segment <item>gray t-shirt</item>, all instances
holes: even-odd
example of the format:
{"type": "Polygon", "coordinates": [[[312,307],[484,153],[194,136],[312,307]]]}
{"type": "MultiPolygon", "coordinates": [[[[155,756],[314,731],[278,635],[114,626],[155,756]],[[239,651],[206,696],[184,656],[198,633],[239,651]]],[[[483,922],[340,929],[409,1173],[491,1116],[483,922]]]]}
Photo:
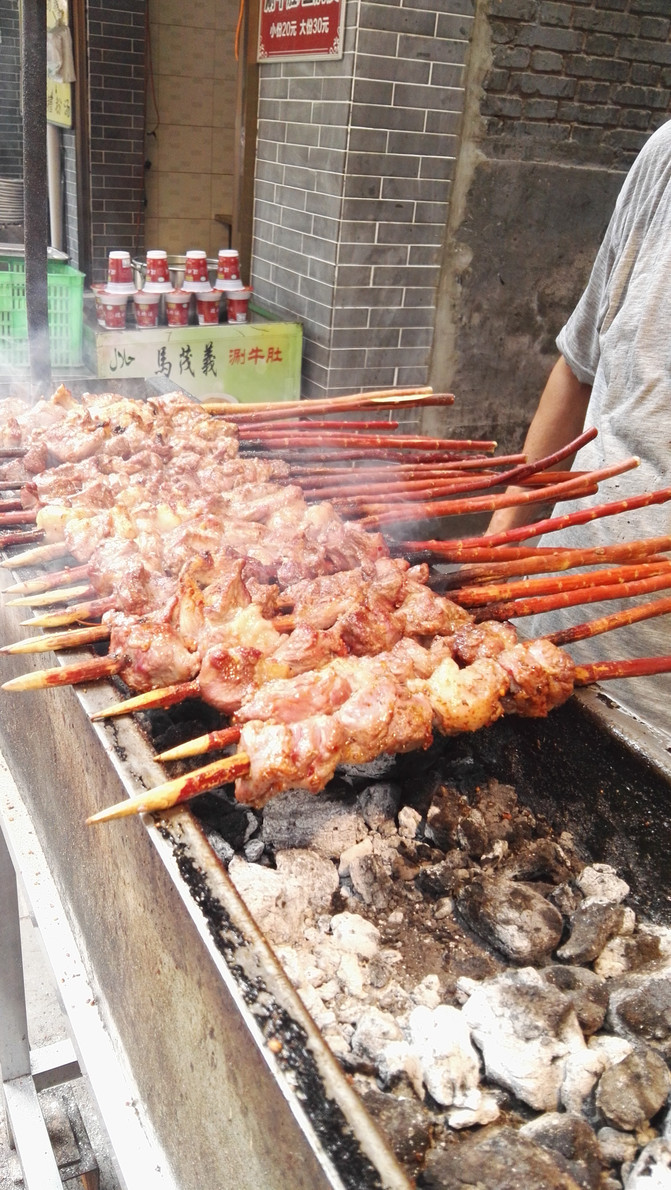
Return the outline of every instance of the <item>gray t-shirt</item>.
{"type": "MultiPolygon", "coordinates": [[[[599,429],[598,438],[578,453],[575,469],[597,469],[630,455],[640,456],[640,467],[603,485],[597,497],[556,506],[557,514],[671,485],[671,120],[650,137],[626,179],[583,297],[556,340],[560,351],[579,380],[593,386],[585,424],[599,429]]],[[[671,533],[671,502],[603,519],[543,539],[543,544],[597,545],[671,533]]],[[[661,617],[593,638],[568,650],[577,661],[671,653],[671,619],[661,617]]],[[[671,675],[607,683],[606,692],[656,726],[671,733],[671,675]]],[[[626,605],[621,602],[588,605],[523,622],[536,635],[600,616],[626,605]]],[[[671,591],[644,597],[645,601],[663,596],[671,591]]]]}

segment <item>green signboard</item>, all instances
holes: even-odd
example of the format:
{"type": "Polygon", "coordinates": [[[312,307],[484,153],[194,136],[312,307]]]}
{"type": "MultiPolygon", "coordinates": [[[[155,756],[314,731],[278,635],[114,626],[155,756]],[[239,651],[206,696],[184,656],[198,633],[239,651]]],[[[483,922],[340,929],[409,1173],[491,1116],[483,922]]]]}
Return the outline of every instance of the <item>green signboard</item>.
{"type": "Polygon", "coordinates": [[[228,394],[241,402],[295,400],[300,396],[302,328],[299,323],[254,321],[244,324],[228,324],[174,328],[110,330],[87,328],[87,347],[98,376],[107,379],[143,377],[162,375],[200,398],[210,395],[228,394]]]}

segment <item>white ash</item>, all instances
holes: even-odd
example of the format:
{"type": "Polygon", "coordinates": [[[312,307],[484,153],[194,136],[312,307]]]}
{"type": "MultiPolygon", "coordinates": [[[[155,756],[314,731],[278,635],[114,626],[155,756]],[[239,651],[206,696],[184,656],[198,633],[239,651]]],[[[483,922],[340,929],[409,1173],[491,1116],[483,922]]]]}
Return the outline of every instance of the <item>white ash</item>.
{"type": "Polygon", "coordinates": [[[546,983],[534,968],[525,968],[515,972],[507,972],[481,984],[473,991],[462,1011],[483,1057],[487,1077],[503,1086],[529,1106],[540,1111],[556,1110],[559,1106],[561,1090],[569,1054],[585,1050],[585,1041],[574,1010],[567,996],[546,983]]]}
{"type": "Polygon", "coordinates": [[[618,876],[616,870],[608,864],[596,863],[585,868],[576,878],[576,883],[588,900],[595,903],[619,905],[630,892],[630,886],[618,876]]]}
{"type": "Polygon", "coordinates": [[[671,1144],[662,1138],[657,1138],[649,1143],[641,1152],[626,1179],[625,1184],[625,1190],[671,1190],[671,1144]]]}
{"type": "MultiPolygon", "coordinates": [[[[666,994],[671,995],[671,929],[642,923],[623,901],[629,889],[610,865],[581,863],[569,833],[552,838],[545,825],[517,803],[513,790],[494,781],[465,795],[431,776],[410,805],[401,805],[401,788],[384,765],[377,780],[353,769],[332,796],[293,792],[268,804],[260,826],[247,820],[244,842],[214,844],[236,884],[336,1057],[368,1095],[388,1100],[391,1119],[398,1119],[394,1105],[413,1104],[424,1114],[423,1147],[443,1131],[488,1136],[487,1124],[505,1125],[494,1148],[504,1165],[513,1130],[536,1112],[525,1132],[524,1154],[559,1185],[615,1190],[627,1176],[635,1190],[653,1190],[652,1176],[667,1171],[650,1145],[656,1135],[648,1120],[667,1093],[664,1062],[671,1026],[666,994]],[[543,1145],[576,1129],[580,1119],[586,1147],[575,1165],[557,1153],[542,1158],[543,1145]],[[653,1088],[637,1095],[635,1066],[642,1051],[654,1054],[644,1062],[653,1088]],[[472,911],[474,888],[498,893],[499,919],[488,903],[472,911]],[[609,1171],[597,1180],[583,1168],[596,1146],[609,1171]],[[646,1166],[636,1167],[647,1144],[646,1166]]],[[[390,1143],[407,1156],[410,1177],[418,1173],[410,1149],[391,1131],[390,1143]]],[[[431,1151],[426,1163],[426,1186],[441,1183],[430,1180],[431,1151]]]]}

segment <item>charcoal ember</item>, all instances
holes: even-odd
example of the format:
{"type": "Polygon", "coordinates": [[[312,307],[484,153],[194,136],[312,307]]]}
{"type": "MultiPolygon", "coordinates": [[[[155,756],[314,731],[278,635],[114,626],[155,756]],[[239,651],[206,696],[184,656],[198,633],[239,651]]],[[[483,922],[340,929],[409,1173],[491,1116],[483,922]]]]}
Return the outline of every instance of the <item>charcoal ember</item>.
{"type": "Polygon", "coordinates": [[[401,800],[401,790],[399,785],[389,782],[368,785],[357,797],[358,805],[365,823],[371,830],[380,829],[384,824],[393,823],[399,808],[401,800]]]}
{"type": "Polygon", "coordinates": [[[618,935],[607,943],[595,963],[595,971],[604,977],[612,979],[626,974],[640,971],[663,957],[660,939],[657,935],[644,932],[629,936],[618,935]]]}
{"type": "Polygon", "coordinates": [[[667,1100],[671,1086],[671,1079],[667,1065],[658,1053],[646,1047],[635,1050],[620,1062],[608,1068],[600,1078],[596,1091],[596,1104],[606,1121],[618,1128],[627,1131],[633,1131],[639,1129],[655,1116],[667,1100]]]}
{"type": "Polygon", "coordinates": [[[502,876],[484,877],[472,880],[457,893],[456,902],[459,913],[473,930],[516,964],[540,963],[555,949],[561,938],[563,927],[563,920],[559,912],[530,885],[518,884],[502,876]]]}
{"type": "Polygon", "coordinates": [[[608,1006],[609,998],[609,990],[605,982],[589,969],[585,967],[552,965],[543,969],[542,974],[544,979],[563,992],[571,1001],[584,1034],[588,1036],[596,1032],[603,1024],[608,1006]]]}
{"type": "Polygon", "coordinates": [[[403,882],[409,882],[414,881],[420,872],[420,865],[417,861],[407,857],[399,852],[392,862],[392,875],[394,879],[403,882]]]}
{"type": "Polygon", "coordinates": [[[398,831],[401,839],[407,842],[413,842],[418,836],[422,820],[421,814],[411,806],[405,805],[399,810],[398,817],[398,831]]]}
{"type": "Polygon", "coordinates": [[[430,1120],[416,1099],[408,1096],[391,1095],[381,1092],[371,1081],[356,1075],[353,1080],[354,1085],[369,1112],[386,1135],[398,1161],[413,1174],[421,1163],[432,1138],[432,1132],[430,1120]]]}
{"type": "Polygon", "coordinates": [[[611,996],[609,1017],[616,1031],[634,1040],[641,1039],[660,1052],[668,1061],[671,1057],[671,977],[667,974],[658,978],[650,977],[632,989],[626,987],[615,989],[611,996]]]}
{"type": "Polygon", "coordinates": [[[291,790],[270,801],[264,809],[263,823],[261,836],[266,846],[279,851],[291,848],[309,848],[325,857],[339,858],[342,853],[365,837],[367,830],[361,811],[346,798],[336,800],[323,794],[317,797],[303,790],[291,790]]]}
{"type": "Polygon", "coordinates": [[[571,876],[571,864],[561,847],[551,839],[542,839],[524,841],[512,858],[505,866],[506,875],[525,881],[543,881],[556,886],[565,883],[571,876]]]}
{"type": "Polygon", "coordinates": [[[585,1050],[585,1041],[569,998],[545,981],[534,968],[525,968],[520,970],[506,971],[482,983],[473,990],[462,1011],[473,1038],[483,1057],[487,1078],[500,1084],[529,1106],[540,1111],[553,1111],[558,1109],[567,1059],[571,1054],[585,1050]]]}
{"type": "Polygon", "coordinates": [[[633,1167],[628,1174],[624,1190],[665,1190],[671,1183],[671,1142],[662,1138],[655,1138],[641,1152],[633,1167]]]}
{"type": "Polygon", "coordinates": [[[418,1185],[424,1190],[519,1190],[582,1190],[568,1170],[566,1161],[560,1154],[549,1152],[509,1127],[492,1127],[476,1135],[468,1135],[460,1144],[429,1152],[418,1185]]]}
{"type": "Polygon", "coordinates": [[[579,1185],[586,1190],[598,1190],[601,1183],[602,1160],[599,1143],[593,1130],[587,1122],[576,1114],[552,1112],[544,1114],[521,1127],[520,1134],[551,1152],[560,1154],[565,1160],[568,1168],[579,1185]]]}
{"type": "Polygon", "coordinates": [[[479,870],[469,858],[460,850],[454,849],[446,854],[444,860],[435,864],[423,866],[419,874],[418,883],[420,888],[430,896],[441,897],[454,892],[459,889],[479,870]]]}
{"type": "Polygon", "coordinates": [[[454,848],[457,842],[457,829],[462,811],[461,803],[466,801],[451,787],[441,786],[434,796],[427,812],[425,833],[427,838],[444,851],[454,848]]]}
{"type": "MultiPolygon", "coordinates": [[[[351,1048],[354,1056],[375,1069],[388,1070],[387,1051],[390,1043],[401,1043],[405,1050],[398,1044],[394,1051],[404,1055],[407,1048],[402,1032],[393,1016],[373,1005],[362,1009],[351,1040],[351,1048]]],[[[394,1073],[403,1069],[403,1061],[394,1064],[394,1073]]]]}
{"type": "Polygon", "coordinates": [[[198,817],[205,826],[216,832],[235,850],[240,851],[249,837],[250,817],[254,817],[256,824],[258,820],[244,807],[230,800],[227,794],[216,794],[209,793],[198,798],[197,807],[198,817]]]}
{"type": "Polygon", "coordinates": [[[479,810],[474,809],[460,819],[457,830],[457,836],[459,844],[468,855],[475,859],[480,859],[489,849],[490,843],[486,823],[484,817],[479,810]]]}
{"type": "Polygon", "coordinates": [[[605,1125],[596,1133],[600,1152],[603,1163],[609,1166],[619,1166],[625,1163],[630,1163],[634,1161],[639,1146],[634,1135],[605,1125]]]}
{"type": "Polygon", "coordinates": [[[591,901],[587,901],[578,906],[571,919],[571,930],[569,938],[557,951],[557,956],[564,961],[575,963],[588,963],[595,960],[611,937],[618,933],[624,921],[624,910],[618,905],[591,901]]]}
{"type": "Polygon", "coordinates": [[[564,918],[569,921],[583,900],[582,892],[571,882],[569,881],[559,885],[549,894],[549,899],[561,913],[564,918]]]}

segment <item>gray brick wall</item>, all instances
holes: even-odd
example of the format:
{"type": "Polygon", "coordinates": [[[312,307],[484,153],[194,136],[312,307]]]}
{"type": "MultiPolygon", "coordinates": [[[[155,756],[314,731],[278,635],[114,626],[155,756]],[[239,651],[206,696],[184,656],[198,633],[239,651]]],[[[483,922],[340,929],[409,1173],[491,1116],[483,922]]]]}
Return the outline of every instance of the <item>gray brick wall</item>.
{"type": "Polygon", "coordinates": [[[91,217],[93,280],[105,280],[107,273],[107,256],[110,250],[127,249],[136,254],[143,242],[144,204],[143,200],[144,170],[145,20],[146,0],[87,0],[87,29],[89,69],[91,217]]]}
{"type": "Polygon", "coordinates": [[[69,263],[79,269],[78,213],[77,200],[77,180],[75,134],[73,130],[67,129],[62,132],[62,153],[64,188],[64,201],[63,206],[65,241],[65,247],[70,259],[69,263]]]}
{"type": "Polygon", "coordinates": [[[259,299],[281,314],[303,321],[305,347],[302,389],[307,397],[356,389],[426,383],[435,312],[435,295],[463,101],[464,69],[472,25],[471,0],[347,0],[345,54],[341,62],[268,63],[261,66],[252,282],[259,299]]]}
{"type": "Polygon", "coordinates": [[[19,0],[0,0],[0,177],[17,178],[22,177],[22,124],[20,106],[20,53],[19,30],[19,0]]]}
{"type": "Polygon", "coordinates": [[[489,0],[492,64],[483,84],[486,92],[481,111],[486,118],[487,151],[497,156],[625,168],[631,163],[647,136],[667,118],[670,110],[671,66],[671,3],[662,0],[489,0]]]}

